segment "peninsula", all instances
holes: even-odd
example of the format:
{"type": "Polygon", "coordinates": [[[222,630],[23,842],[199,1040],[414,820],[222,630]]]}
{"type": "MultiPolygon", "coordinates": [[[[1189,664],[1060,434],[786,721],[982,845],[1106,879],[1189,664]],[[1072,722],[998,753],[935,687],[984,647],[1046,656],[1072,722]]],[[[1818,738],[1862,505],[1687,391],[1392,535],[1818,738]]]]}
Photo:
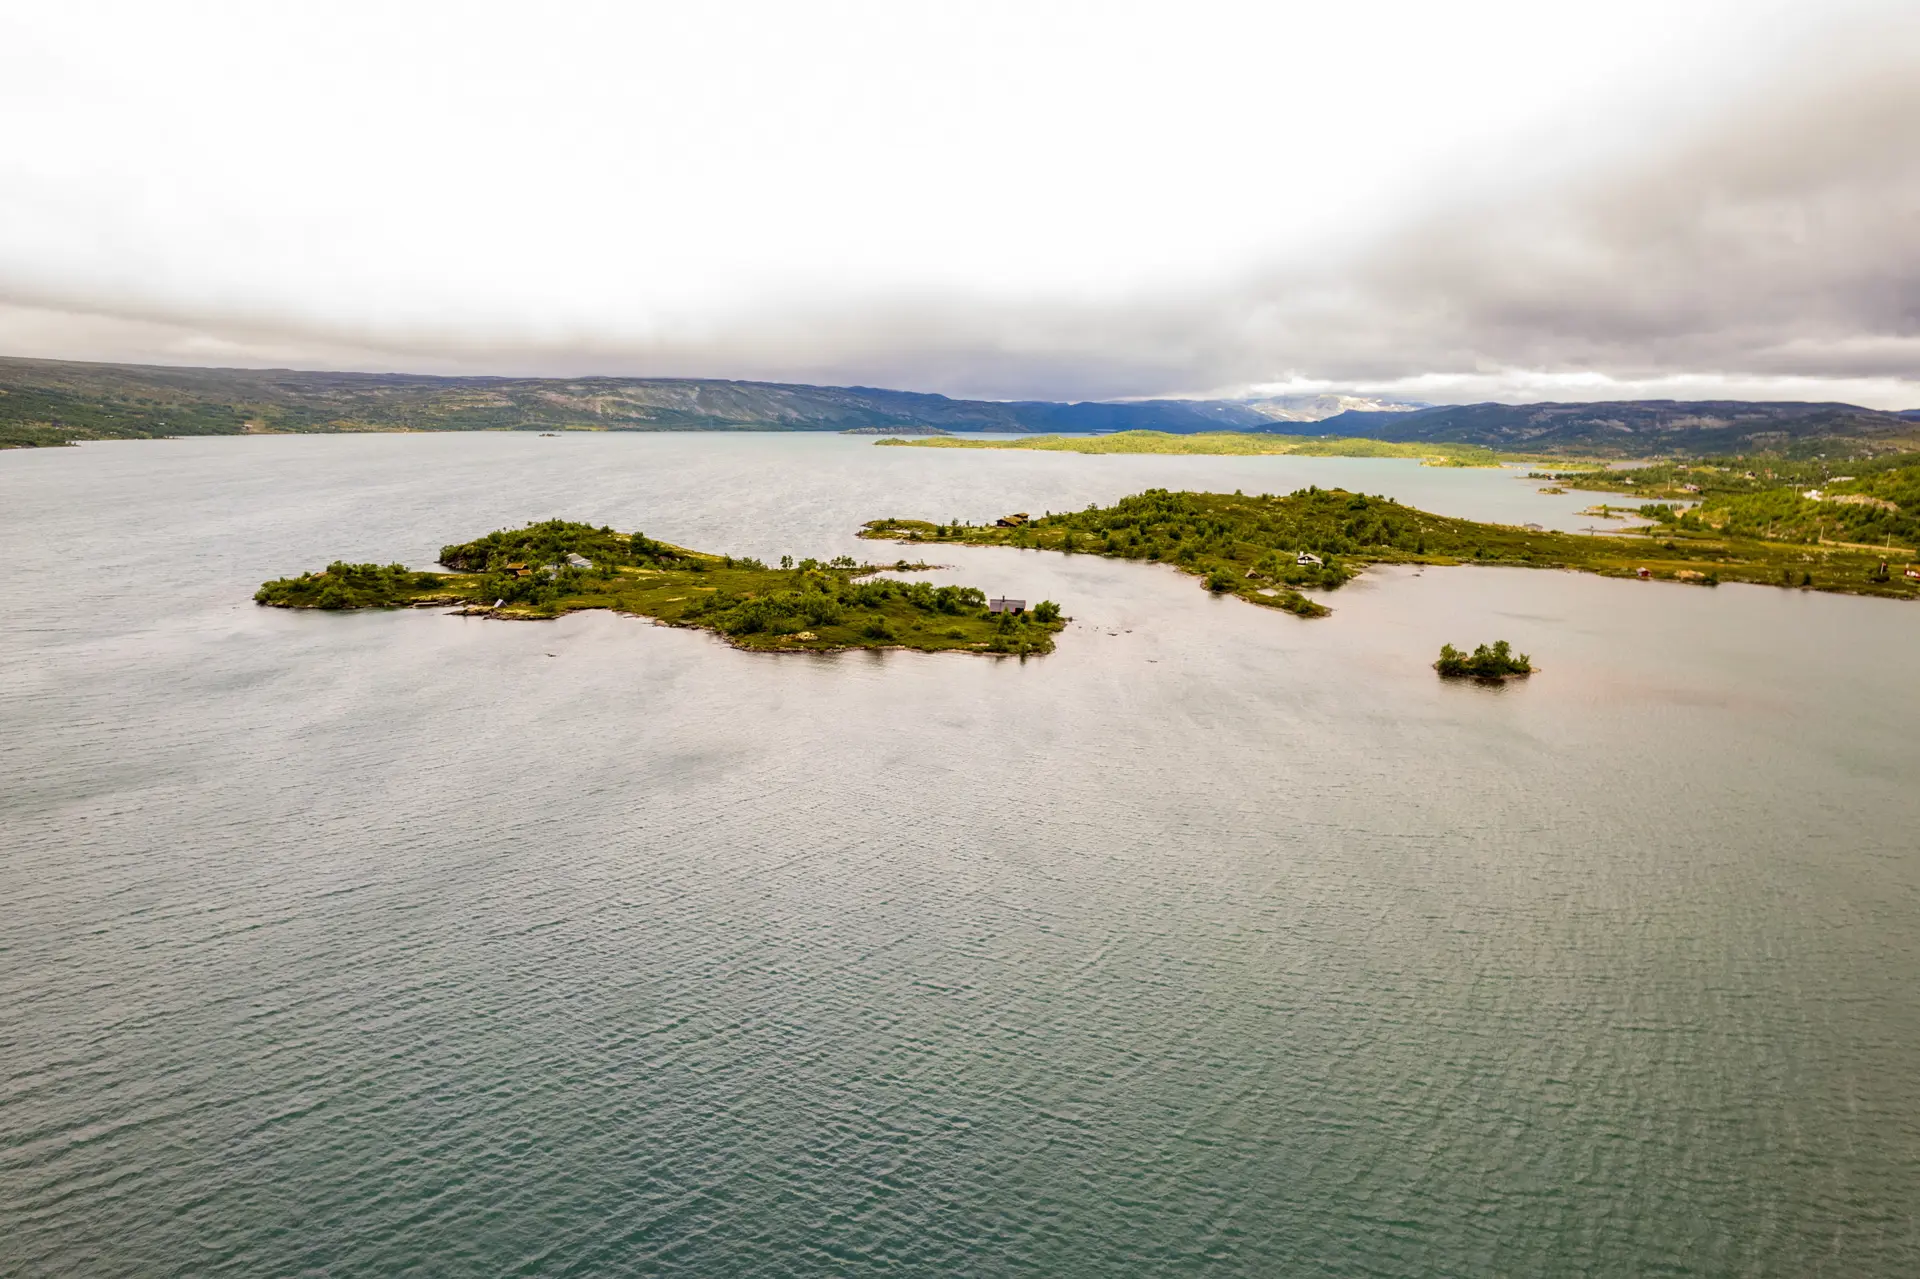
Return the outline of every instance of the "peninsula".
{"type": "Polygon", "coordinates": [[[1909,577],[1871,549],[1729,536],[1722,530],[1660,526],[1605,536],[1567,534],[1438,516],[1383,497],[1312,487],[1286,496],[1177,492],[1154,488],[1103,507],[1031,518],[1015,513],[983,525],[890,519],[869,522],[861,536],[894,541],[999,545],[1164,562],[1201,579],[1206,589],[1311,618],[1330,611],[1301,592],[1336,589],[1367,564],[1459,565],[1479,564],[1575,570],[1616,577],[1655,578],[1707,586],[1732,581],[1909,599],[1920,598],[1920,574],[1909,577]]]}
{"type": "Polygon", "coordinates": [[[1735,455],[1690,461],[1668,460],[1625,471],[1602,468],[1535,473],[1564,488],[1634,494],[1641,504],[1624,508],[1666,525],[1673,536],[1727,536],[1776,542],[1857,547],[1908,560],[1920,554],[1920,455],[1907,452],[1843,458],[1791,458],[1774,455],[1735,455]]]}
{"type": "Polygon", "coordinates": [[[1088,454],[1137,454],[1249,456],[1288,455],[1319,457],[1416,459],[1429,466],[1498,467],[1505,461],[1538,461],[1534,455],[1505,454],[1478,444],[1434,442],[1393,442],[1367,438],[1317,437],[1260,432],[1222,431],[1181,434],[1152,430],[1127,430],[1097,435],[1041,435],[1001,439],[965,439],[942,435],[921,439],[886,438],[879,445],[927,448],[1049,451],[1088,454]]]}
{"type": "Polygon", "coordinates": [[[555,519],[444,547],[439,558],[447,573],[417,571],[398,565],[331,563],[326,569],[264,583],[254,597],[263,606],[328,610],[450,607],[465,615],[524,620],[547,619],[586,609],[605,609],[653,619],[662,624],[711,630],[737,647],[757,651],[822,651],[890,648],[1023,655],[1048,653],[1064,622],[1054,602],[992,601],[977,589],[874,577],[887,569],[925,569],[925,564],[862,565],[845,556],[824,563],[810,558],[771,569],[758,559],[701,553],[628,532],[555,519]]]}

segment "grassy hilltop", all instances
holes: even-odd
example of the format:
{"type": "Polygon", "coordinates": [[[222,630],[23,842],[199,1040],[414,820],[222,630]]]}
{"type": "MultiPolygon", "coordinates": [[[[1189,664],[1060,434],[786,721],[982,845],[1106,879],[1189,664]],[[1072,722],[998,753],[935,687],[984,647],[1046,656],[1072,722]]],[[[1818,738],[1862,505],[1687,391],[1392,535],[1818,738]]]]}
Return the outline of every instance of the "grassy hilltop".
{"type": "Polygon", "coordinates": [[[333,563],[323,570],[264,583],[254,598],[263,605],[319,610],[455,606],[470,614],[516,619],[548,619],[583,609],[609,609],[716,632],[738,647],[762,651],[816,651],[886,647],[1025,655],[1047,653],[1063,624],[1057,604],[1044,600],[1023,615],[989,614],[984,593],[973,588],[870,578],[884,566],[858,565],[848,558],[771,569],[756,559],[706,554],[607,528],[553,520],[444,547],[440,559],[451,573],[416,572],[399,565],[333,563]]]}

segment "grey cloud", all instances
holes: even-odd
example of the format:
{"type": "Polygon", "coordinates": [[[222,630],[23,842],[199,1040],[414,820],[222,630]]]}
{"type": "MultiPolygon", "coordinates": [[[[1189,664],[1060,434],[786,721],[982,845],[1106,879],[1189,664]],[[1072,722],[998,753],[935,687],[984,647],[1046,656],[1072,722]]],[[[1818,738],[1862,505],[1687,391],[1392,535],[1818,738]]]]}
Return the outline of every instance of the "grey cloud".
{"type": "MultiPolygon", "coordinates": [[[[58,316],[68,354],[83,358],[160,358],[189,363],[313,363],[455,372],[671,374],[894,385],[994,397],[1096,398],[1170,393],[1295,377],[1370,387],[1433,374],[1596,372],[1627,382],[1698,373],[1732,378],[1892,379],[1920,385],[1920,49],[1906,30],[1878,32],[1871,58],[1852,45],[1820,50],[1815,71],[1784,77],[1708,124],[1641,150],[1631,162],[1528,197],[1432,213],[1358,255],[1323,265],[1266,268],[1237,286],[1076,304],[905,297],[810,309],[773,308],[757,319],[661,341],[598,333],[538,337],[311,323],[296,316],[200,314],[91,298],[0,292],[0,301],[58,316]]],[[[16,349],[31,324],[19,310],[0,342],[16,349]]]]}
{"type": "Polygon", "coordinates": [[[1413,368],[1494,363],[1535,368],[1590,368],[1626,376],[1705,370],[1821,376],[1914,373],[1913,344],[1920,336],[1920,89],[1920,60],[1903,55],[1865,67],[1852,63],[1824,80],[1786,83],[1652,160],[1515,206],[1436,218],[1358,264],[1341,299],[1330,308],[1278,309],[1278,336],[1302,350],[1325,377],[1401,376],[1413,368]]]}

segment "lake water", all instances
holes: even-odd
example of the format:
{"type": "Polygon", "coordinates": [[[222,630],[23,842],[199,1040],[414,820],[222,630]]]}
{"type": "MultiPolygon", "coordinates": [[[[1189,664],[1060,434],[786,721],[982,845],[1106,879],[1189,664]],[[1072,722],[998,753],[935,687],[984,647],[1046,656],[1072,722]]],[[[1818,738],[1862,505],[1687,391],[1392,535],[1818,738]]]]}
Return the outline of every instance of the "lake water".
{"type": "Polygon", "coordinates": [[[967,517],[1079,507],[1154,485],[1283,492],[1315,482],[1384,493],[1447,514],[1578,527],[1590,494],[1547,499],[1514,475],[1335,459],[1102,457],[884,449],[840,436],[473,436],[247,437],[0,454],[6,586],[0,641],[0,1274],[332,1274],[1915,1275],[1920,1255],[1920,610],[1894,602],[1497,569],[1381,571],[1327,597],[1335,615],[1313,623],[1209,596],[1169,568],[997,548],[942,548],[951,580],[1062,604],[1075,619],[1052,656],[1024,662],[945,654],[747,655],[704,635],[601,614],[519,625],[433,614],[301,615],[251,605],[257,582],[341,557],[430,563],[441,543],[558,514],[723,552],[888,555],[851,537],[872,516],[967,517]],[[1502,638],[1533,654],[1541,674],[1493,689],[1441,683],[1427,667],[1439,645],[1502,638]]]}

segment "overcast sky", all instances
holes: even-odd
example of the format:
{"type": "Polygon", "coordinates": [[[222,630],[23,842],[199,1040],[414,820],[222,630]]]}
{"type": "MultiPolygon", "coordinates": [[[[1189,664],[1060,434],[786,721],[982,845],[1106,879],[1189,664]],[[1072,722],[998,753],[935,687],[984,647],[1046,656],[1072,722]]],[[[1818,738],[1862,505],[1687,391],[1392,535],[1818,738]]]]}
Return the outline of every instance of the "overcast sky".
{"type": "Polygon", "coordinates": [[[1851,0],[1612,0],[1606,5],[1478,2],[852,3],[141,3],[11,0],[0,22],[0,354],[158,362],[461,372],[694,375],[878,384],[977,396],[1075,398],[1332,388],[1448,400],[1734,395],[1920,407],[1920,4],[1851,0]]]}

